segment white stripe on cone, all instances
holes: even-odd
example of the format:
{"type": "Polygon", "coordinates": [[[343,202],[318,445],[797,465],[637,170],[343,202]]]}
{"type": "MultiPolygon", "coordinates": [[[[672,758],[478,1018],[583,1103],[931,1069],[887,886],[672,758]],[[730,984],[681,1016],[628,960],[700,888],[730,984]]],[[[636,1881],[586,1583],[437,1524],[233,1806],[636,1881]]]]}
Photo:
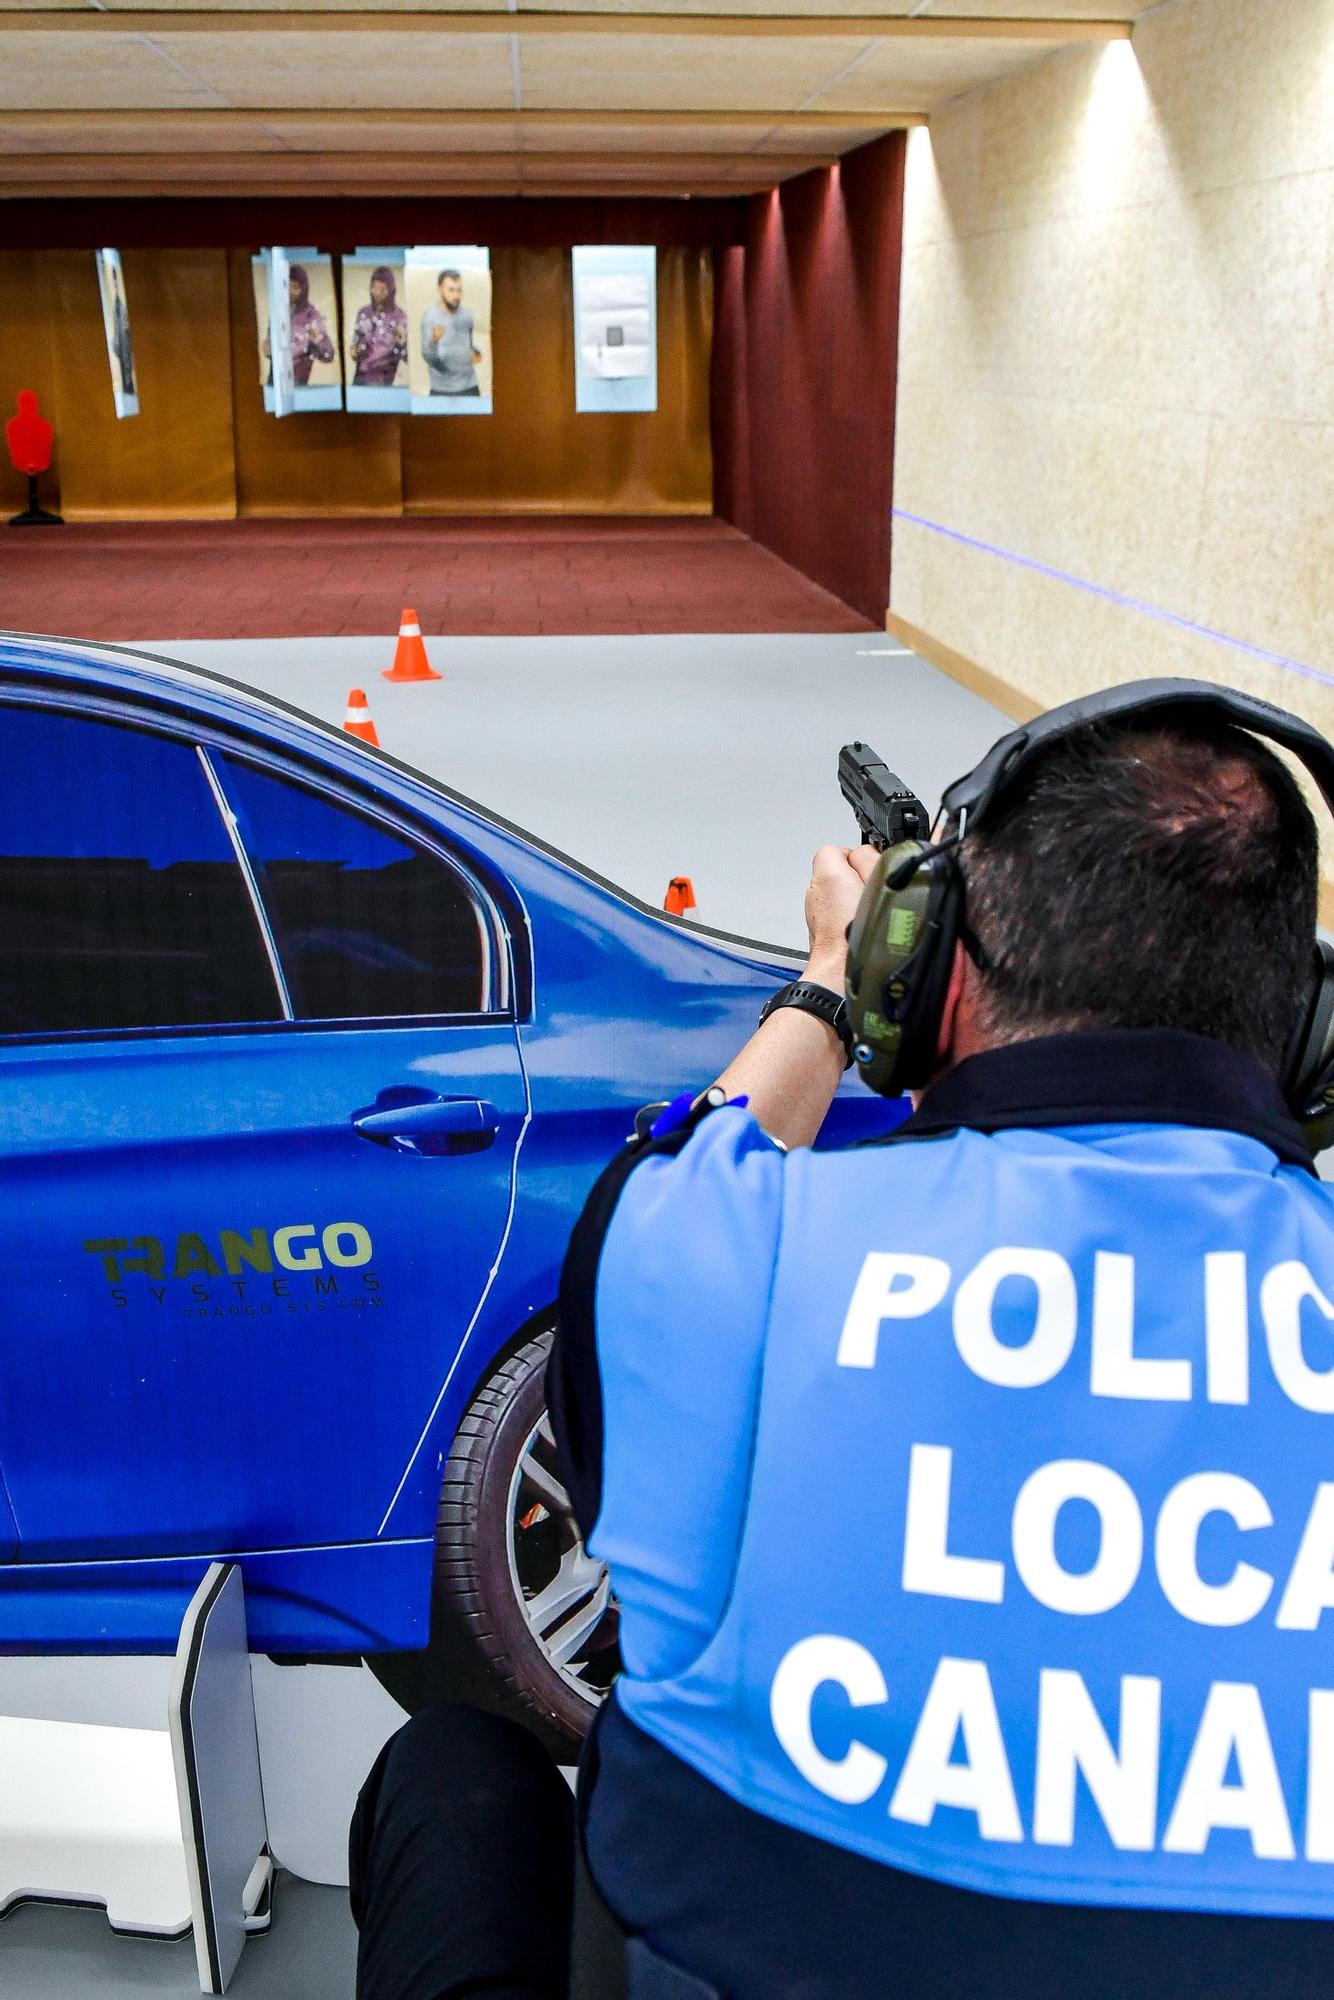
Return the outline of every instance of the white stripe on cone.
{"type": "Polygon", "coordinates": [[[422,637],[420,624],[413,624],[401,624],[399,631],[399,637],[422,637]]]}
{"type": "Polygon", "coordinates": [[[353,722],[364,723],[372,720],[371,713],[367,706],[355,708],[349,707],[345,716],[345,724],[353,722]]]}

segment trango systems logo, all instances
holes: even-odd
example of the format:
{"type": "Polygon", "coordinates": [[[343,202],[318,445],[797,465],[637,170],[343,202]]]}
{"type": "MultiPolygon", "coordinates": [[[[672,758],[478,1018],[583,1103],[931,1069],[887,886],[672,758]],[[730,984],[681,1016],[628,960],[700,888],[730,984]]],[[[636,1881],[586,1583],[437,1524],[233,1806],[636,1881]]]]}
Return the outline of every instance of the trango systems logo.
{"type": "Polygon", "coordinates": [[[359,1304],[378,1303],[379,1281],[369,1268],[374,1250],[369,1230],[357,1221],[335,1221],[322,1226],[311,1223],[287,1225],[269,1231],[260,1225],[246,1230],[219,1228],[215,1235],[184,1231],[172,1239],[147,1234],[125,1237],[111,1236],[84,1240],[83,1250],[100,1260],[113,1305],[127,1306],[141,1279],[157,1305],[166,1305],[171,1281],[189,1281],[185,1295],[173,1290],[174,1299],[199,1317],[273,1311],[273,1301],[291,1301],[290,1274],[313,1277],[313,1297],[321,1308],[342,1303],[337,1272],[358,1271],[359,1304]],[[219,1281],[225,1308],[214,1303],[218,1293],[208,1280],[219,1281]]]}

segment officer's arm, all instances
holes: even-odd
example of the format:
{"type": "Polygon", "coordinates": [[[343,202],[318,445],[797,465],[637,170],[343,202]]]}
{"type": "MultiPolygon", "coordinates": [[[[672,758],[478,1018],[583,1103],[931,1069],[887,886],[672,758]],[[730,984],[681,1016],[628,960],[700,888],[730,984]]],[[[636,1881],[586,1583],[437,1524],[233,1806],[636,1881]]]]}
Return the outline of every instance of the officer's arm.
{"type": "MultiPolygon", "coordinates": [[[[718,1079],[729,1098],[746,1097],[756,1121],[772,1137],[788,1147],[811,1145],[825,1118],[845,1068],[845,1051],[835,1031],[817,1018],[792,1008],[781,1008],[769,1017],[718,1079]]],[[[851,851],[828,845],[815,854],[805,907],[811,950],[800,978],[843,994],[847,928],[855,915],[866,879],[880,856],[868,845],[851,851]]]]}
{"type": "MultiPolygon", "coordinates": [[[[729,1098],[745,1097],[757,1122],[772,1137],[788,1148],[812,1144],[820,1129],[844,1073],[845,1057],[842,1042],[832,1027],[812,1015],[785,1006],[769,1016],[718,1080],[729,1098]]],[[[800,977],[841,992],[842,964],[834,975],[807,967],[800,977]]]]}

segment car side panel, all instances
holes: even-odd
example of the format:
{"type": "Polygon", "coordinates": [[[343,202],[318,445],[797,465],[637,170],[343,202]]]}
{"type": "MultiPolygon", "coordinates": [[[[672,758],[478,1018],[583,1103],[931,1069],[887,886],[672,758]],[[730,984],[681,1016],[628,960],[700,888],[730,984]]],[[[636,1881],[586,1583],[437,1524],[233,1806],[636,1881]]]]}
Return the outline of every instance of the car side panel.
{"type": "MultiPolygon", "coordinates": [[[[569,1231],[593,1178],[629,1133],[638,1105],[710,1082],[751,1033],[763,997],[795,970],[799,956],[718,938],[657,916],[461,799],[338,735],[271,710],[256,722],[256,703],[209,682],[179,693],[155,686],[152,672],[113,656],[90,664],[76,656],[47,670],[102,690],[176,708],[357,784],[392,810],[435,826],[483,875],[510,923],[529,1116],[517,1146],[516,1199],[491,1286],[464,1345],[443,1353],[403,1406],[398,1459],[384,1471],[378,1531],[353,1545],[241,1551],[251,1602],[252,1645],[284,1651],[364,1651],[423,1644],[428,1616],[434,1521],[443,1462],[463,1408],[498,1355],[532,1317],[550,1307],[569,1231]]],[[[192,1556],[28,1566],[16,1588],[14,1565],[0,1570],[0,1647],[166,1648],[174,1642],[181,1610],[208,1557],[200,1545],[192,1556]]],[[[868,1136],[897,1122],[902,1109],[873,1098],[851,1077],[837,1100],[842,1137],[868,1136]]],[[[32,654],[0,647],[0,664],[32,667],[32,654]]]]}
{"type": "MultiPolygon", "coordinates": [[[[282,1551],[229,1552],[241,1564],[245,1582],[248,1637],[251,1651],[335,1655],[419,1647],[427,1644],[434,1543],[429,1539],[282,1551]]],[[[153,1561],[9,1566],[0,1571],[0,1653],[172,1653],[177,1643],[183,1614],[211,1559],[195,1555],[153,1561]]]]}
{"type": "MultiPolygon", "coordinates": [[[[535,1005],[520,1030],[531,1117],[518,1161],[519,1198],[506,1250],[504,1287],[498,1286],[423,1437],[386,1521],[386,1531],[406,1536],[426,1532],[438,1499],[440,1466],[473,1384],[526,1320],[553,1303],[567,1239],[594,1179],[632,1132],[636,1110],[647,1102],[705,1088],[752,1034],[763,999],[794,970],[747,958],[632,908],[567,870],[554,883],[545,857],[511,857],[511,875],[531,918],[535,1005]]],[[[906,1113],[906,1104],[873,1097],[850,1071],[830,1115],[831,1134],[839,1145],[892,1129],[906,1113]]]]}

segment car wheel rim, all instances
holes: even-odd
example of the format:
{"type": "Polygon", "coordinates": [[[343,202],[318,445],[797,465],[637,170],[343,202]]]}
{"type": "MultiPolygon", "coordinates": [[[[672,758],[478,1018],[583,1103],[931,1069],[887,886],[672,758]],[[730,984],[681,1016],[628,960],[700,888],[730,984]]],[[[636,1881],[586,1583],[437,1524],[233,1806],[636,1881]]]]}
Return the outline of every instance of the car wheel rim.
{"type": "Polygon", "coordinates": [[[549,1418],[545,1412],[529,1434],[512,1477],[507,1520],[509,1568],[515,1595],[534,1643],[553,1671],[592,1708],[602,1700],[619,1668],[617,1641],[619,1614],[611,1594],[608,1570],[584,1551],[569,1495],[556,1469],[556,1445],[549,1418]]]}

